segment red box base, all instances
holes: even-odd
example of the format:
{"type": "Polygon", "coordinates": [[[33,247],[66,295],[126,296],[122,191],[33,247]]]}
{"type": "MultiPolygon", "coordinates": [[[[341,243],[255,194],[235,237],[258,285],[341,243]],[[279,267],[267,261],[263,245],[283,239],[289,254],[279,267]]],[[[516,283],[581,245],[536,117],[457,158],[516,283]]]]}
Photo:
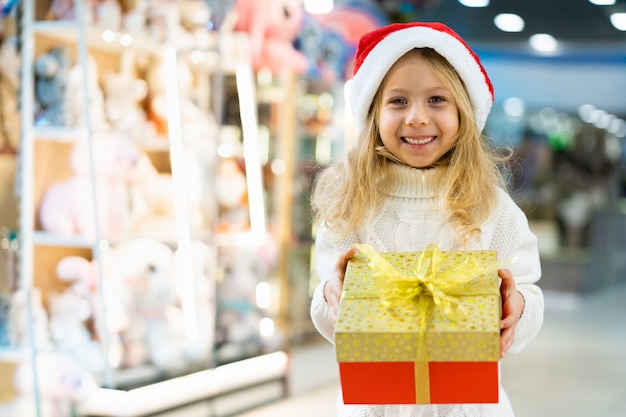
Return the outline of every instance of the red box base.
{"type": "MultiPolygon", "coordinates": [[[[414,362],[339,362],[339,371],[344,403],[349,404],[416,404],[414,362]]],[[[430,404],[483,403],[498,403],[499,381],[498,362],[429,362],[430,404]]]]}

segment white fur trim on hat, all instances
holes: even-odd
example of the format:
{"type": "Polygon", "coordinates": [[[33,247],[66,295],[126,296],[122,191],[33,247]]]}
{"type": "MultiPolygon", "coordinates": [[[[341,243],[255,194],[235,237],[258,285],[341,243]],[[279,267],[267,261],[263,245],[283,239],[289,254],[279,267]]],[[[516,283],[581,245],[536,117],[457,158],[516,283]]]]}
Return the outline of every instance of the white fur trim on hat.
{"type": "Polygon", "coordinates": [[[379,40],[361,59],[360,65],[355,68],[355,73],[350,90],[350,102],[354,123],[359,133],[364,127],[367,115],[373,99],[385,76],[393,64],[407,52],[415,48],[429,47],[433,49],[449,61],[456,70],[467,88],[474,111],[476,127],[482,132],[493,103],[493,90],[487,74],[475,55],[464,42],[454,36],[452,30],[443,25],[438,23],[433,26],[426,23],[415,25],[396,25],[401,28],[391,32],[379,40]]]}

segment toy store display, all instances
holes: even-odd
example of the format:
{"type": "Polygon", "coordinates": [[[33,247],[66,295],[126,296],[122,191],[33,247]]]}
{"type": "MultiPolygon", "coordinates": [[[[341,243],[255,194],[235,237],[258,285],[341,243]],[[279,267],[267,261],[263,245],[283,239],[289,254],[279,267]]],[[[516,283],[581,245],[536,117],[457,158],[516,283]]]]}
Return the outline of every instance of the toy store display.
{"type": "MultiPolygon", "coordinates": [[[[34,175],[33,228],[33,260],[32,297],[37,348],[55,355],[37,355],[52,368],[62,367],[68,357],[73,361],[65,367],[75,385],[59,393],[42,388],[41,403],[49,410],[68,411],[94,383],[112,389],[142,387],[163,379],[172,380],[211,368],[282,350],[288,342],[285,324],[285,297],[289,283],[283,267],[288,255],[280,253],[291,237],[290,184],[296,159],[291,157],[297,133],[290,119],[294,112],[296,83],[276,87],[284,101],[272,103],[271,120],[262,120],[260,161],[268,175],[252,190],[246,170],[246,141],[237,135],[238,153],[217,156],[225,129],[220,99],[238,101],[242,95],[238,85],[234,97],[226,97],[219,74],[234,77],[235,63],[292,76],[296,74],[331,84],[345,80],[353,48],[346,39],[348,31],[359,30],[356,23],[348,29],[333,27],[332,23],[311,20],[311,34],[307,39],[301,34],[308,18],[299,0],[235,1],[219,37],[207,2],[196,0],[109,0],[84,3],[88,55],[81,66],[77,39],[66,34],[40,33],[35,37],[33,126],[35,161],[27,169],[34,175]],[[261,234],[251,233],[251,214],[256,209],[268,210],[269,223],[261,234]],[[252,205],[249,195],[263,196],[252,205]]],[[[9,301],[9,344],[22,348],[29,346],[25,293],[18,289],[9,301]]],[[[74,18],[73,1],[53,0],[37,5],[38,19],[66,20],[74,18]]],[[[262,113],[262,104],[250,93],[252,111],[262,113]]],[[[18,399],[33,395],[16,382],[18,399]]],[[[20,380],[24,367],[21,363],[14,377],[20,380]]],[[[306,293],[297,298],[306,304],[306,293]]]]}
{"type": "Polygon", "coordinates": [[[279,296],[276,279],[273,275],[277,259],[276,244],[269,235],[265,241],[256,246],[244,245],[235,243],[221,246],[218,253],[223,276],[217,283],[216,358],[219,363],[226,363],[279,349],[284,345],[284,337],[278,325],[278,305],[276,301],[279,296]]]}

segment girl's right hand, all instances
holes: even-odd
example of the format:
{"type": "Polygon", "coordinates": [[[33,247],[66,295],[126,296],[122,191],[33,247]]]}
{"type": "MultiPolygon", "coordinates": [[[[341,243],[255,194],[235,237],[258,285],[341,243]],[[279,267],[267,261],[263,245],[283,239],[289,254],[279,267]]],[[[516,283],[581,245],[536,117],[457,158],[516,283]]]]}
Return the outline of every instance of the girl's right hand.
{"type": "Polygon", "coordinates": [[[329,317],[333,325],[335,325],[337,319],[339,308],[339,303],[342,291],[345,274],[348,262],[354,255],[356,252],[356,248],[351,248],[340,254],[335,265],[331,278],[324,284],[323,291],[324,297],[329,307],[329,317]]]}

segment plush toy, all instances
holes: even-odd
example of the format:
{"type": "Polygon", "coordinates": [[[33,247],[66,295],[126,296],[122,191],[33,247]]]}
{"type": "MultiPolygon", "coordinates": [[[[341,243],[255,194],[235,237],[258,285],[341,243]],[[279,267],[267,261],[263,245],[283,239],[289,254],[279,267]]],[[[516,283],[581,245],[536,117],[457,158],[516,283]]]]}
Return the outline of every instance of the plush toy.
{"type": "Polygon", "coordinates": [[[123,366],[135,366],[145,363],[151,363],[161,370],[168,371],[178,371],[186,367],[184,328],[179,326],[180,308],[177,303],[177,297],[175,281],[176,275],[174,252],[170,247],[154,239],[139,238],[121,242],[102,254],[105,309],[109,308],[118,310],[120,316],[127,315],[127,323],[118,330],[124,345],[123,366]],[[117,286],[124,287],[123,301],[124,311],[120,310],[117,289],[107,288],[111,279],[115,280],[117,286]]]}
{"type": "Polygon", "coordinates": [[[279,343],[276,338],[281,336],[275,333],[262,335],[260,329],[261,321],[265,318],[271,318],[275,312],[277,304],[271,300],[263,300],[264,303],[269,301],[269,306],[259,304],[257,298],[257,285],[269,278],[276,259],[276,245],[270,238],[255,247],[248,247],[233,245],[220,247],[218,255],[219,263],[224,272],[224,278],[218,282],[217,289],[218,308],[216,342],[218,356],[220,360],[230,360],[256,354],[269,346],[276,347],[279,343]]]}
{"type": "Polygon", "coordinates": [[[221,158],[218,163],[215,180],[215,198],[219,206],[219,222],[218,226],[219,230],[234,232],[248,229],[250,220],[249,211],[247,182],[245,174],[242,168],[234,158],[221,158]]]}
{"type": "Polygon", "coordinates": [[[104,132],[110,129],[105,117],[103,92],[98,83],[99,78],[97,64],[93,56],[89,55],[87,59],[87,64],[85,70],[78,64],[73,65],[69,70],[67,82],[65,104],[66,126],[86,126],[87,118],[85,114],[85,110],[89,111],[89,122],[92,131],[99,132],[104,132]],[[87,93],[85,96],[85,76],[87,77],[86,82],[86,87],[87,93]],[[87,105],[85,109],[85,100],[87,100],[87,105]]]}
{"type": "Polygon", "coordinates": [[[236,0],[235,7],[237,18],[234,30],[248,32],[251,42],[252,65],[254,70],[258,70],[266,67],[275,73],[286,71],[292,71],[296,73],[305,73],[309,67],[309,63],[306,57],[293,46],[301,27],[304,11],[301,1],[297,0],[236,0]]]}
{"type": "Polygon", "coordinates": [[[164,239],[170,239],[176,236],[176,222],[174,185],[172,175],[168,173],[158,172],[146,153],[142,153],[139,157],[129,182],[129,190],[132,230],[141,234],[164,239]]]}
{"type": "Polygon", "coordinates": [[[95,379],[73,358],[69,355],[57,352],[39,352],[36,357],[37,377],[37,397],[39,401],[38,406],[35,400],[35,381],[33,375],[33,363],[31,355],[24,354],[20,359],[13,375],[13,383],[17,396],[9,401],[0,403],[0,415],[4,416],[35,417],[65,417],[75,415],[75,407],[79,402],[93,393],[98,389],[95,379]]]}
{"type": "Polygon", "coordinates": [[[123,15],[121,6],[118,0],[97,0],[94,10],[95,18],[95,22],[99,27],[106,28],[110,30],[119,31],[122,26],[122,21],[123,15]]]}
{"type": "Polygon", "coordinates": [[[382,17],[380,13],[375,12],[372,8],[358,2],[348,2],[341,5],[336,5],[331,12],[317,15],[306,15],[305,24],[305,29],[300,32],[297,45],[313,64],[318,71],[317,77],[332,81],[336,80],[343,81],[352,77],[352,65],[359,39],[366,33],[388,23],[388,19],[382,17]]]}
{"type": "MultiPolygon", "coordinates": [[[[113,134],[95,134],[92,139],[92,147],[97,194],[98,219],[101,236],[112,236],[129,230],[128,191],[127,178],[136,165],[139,154],[138,148],[125,136],[113,134]]],[[[79,139],[72,149],[69,162],[73,173],[72,177],[55,183],[45,190],[38,212],[41,225],[44,230],[64,235],[82,234],[88,236],[93,236],[95,232],[95,223],[93,215],[92,190],[90,173],[89,142],[84,139],[79,139]]]]}
{"type": "Polygon", "coordinates": [[[35,123],[39,126],[65,126],[67,123],[66,94],[71,66],[70,52],[67,47],[60,46],[53,48],[48,52],[39,56],[36,60],[34,65],[35,79],[36,110],[35,123]]]}
{"type": "Polygon", "coordinates": [[[307,58],[311,64],[307,72],[307,76],[325,81],[329,83],[337,81],[344,81],[349,78],[348,71],[348,63],[353,57],[355,50],[338,31],[327,27],[322,24],[316,16],[310,15],[306,15],[303,21],[303,28],[298,36],[296,46],[307,58]]]}
{"type": "Polygon", "coordinates": [[[35,287],[30,290],[30,298],[27,290],[23,289],[19,289],[12,293],[10,304],[9,319],[8,323],[10,344],[15,347],[30,347],[32,343],[30,335],[34,336],[34,343],[38,349],[46,350],[52,348],[53,344],[50,338],[48,323],[48,315],[43,305],[41,290],[35,287]],[[28,313],[29,305],[28,307],[29,297],[31,313],[28,313]],[[30,326],[32,333],[28,330],[30,326]]]}
{"type": "Polygon", "coordinates": [[[101,347],[92,334],[91,329],[94,325],[94,312],[96,305],[94,298],[97,284],[93,266],[83,258],[78,256],[68,256],[63,258],[57,263],[56,270],[57,277],[67,285],[64,291],[51,293],[48,300],[48,307],[50,335],[57,351],[67,353],[73,357],[85,368],[93,373],[103,372],[105,364],[105,358],[101,347]]]}
{"type": "MultiPolygon", "coordinates": [[[[200,141],[205,140],[214,140],[217,133],[217,123],[209,112],[200,108],[193,96],[195,91],[194,76],[190,68],[190,64],[183,59],[178,59],[174,70],[178,84],[179,108],[183,138],[200,141]]],[[[162,60],[156,59],[145,64],[145,76],[148,86],[148,118],[155,126],[157,133],[164,136],[168,136],[168,111],[165,81],[175,75],[166,73],[166,68],[162,60]]]]}
{"type": "Polygon", "coordinates": [[[148,19],[149,0],[120,0],[125,11],[122,17],[122,25],[123,29],[132,33],[139,33],[146,32],[147,28],[146,26],[148,19]]]}
{"type": "Polygon", "coordinates": [[[187,43],[191,49],[207,50],[211,44],[211,39],[208,28],[211,22],[211,11],[206,1],[200,0],[177,0],[176,4],[180,14],[180,20],[181,26],[186,33],[187,43]]]}
{"type": "Polygon", "coordinates": [[[147,121],[147,116],[142,104],[148,93],[148,87],[146,81],[138,78],[134,75],[134,54],[128,51],[122,55],[120,72],[107,72],[104,76],[103,84],[104,98],[104,112],[112,131],[124,133],[135,142],[148,142],[156,138],[156,133],[152,127],[147,121]]]}
{"type": "MultiPolygon", "coordinates": [[[[49,9],[48,14],[51,19],[56,20],[71,20],[75,18],[75,11],[74,6],[75,4],[73,0],[52,0],[49,4],[49,9]]],[[[96,3],[100,0],[85,0],[83,9],[84,15],[83,19],[86,24],[90,24],[94,21],[95,9],[96,3]]]]}

